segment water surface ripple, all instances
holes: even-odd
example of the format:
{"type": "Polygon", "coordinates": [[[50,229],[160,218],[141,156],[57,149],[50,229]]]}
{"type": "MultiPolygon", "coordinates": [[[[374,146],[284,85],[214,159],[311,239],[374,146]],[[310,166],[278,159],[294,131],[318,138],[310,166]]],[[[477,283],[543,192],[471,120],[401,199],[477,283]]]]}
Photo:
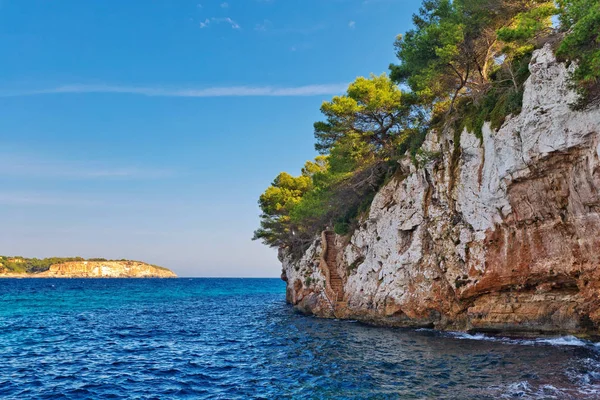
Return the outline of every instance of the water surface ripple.
{"type": "Polygon", "coordinates": [[[600,398],[600,354],[595,344],[568,337],[554,339],[524,340],[493,338],[485,336],[369,327],[358,323],[310,318],[296,314],[285,303],[285,283],[275,279],[179,279],[170,280],[3,279],[0,284],[0,399],[67,399],[128,398],[151,399],[179,398],[202,399],[351,399],[491,399],[502,398],[559,399],[600,398]]]}

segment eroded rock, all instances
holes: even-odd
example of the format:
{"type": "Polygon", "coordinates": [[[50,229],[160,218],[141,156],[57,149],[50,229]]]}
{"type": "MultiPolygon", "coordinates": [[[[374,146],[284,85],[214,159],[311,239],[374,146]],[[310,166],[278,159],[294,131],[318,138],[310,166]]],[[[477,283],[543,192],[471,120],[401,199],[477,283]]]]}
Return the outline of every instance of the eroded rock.
{"type": "Polygon", "coordinates": [[[382,188],[373,201],[368,217],[349,239],[340,238],[335,241],[340,259],[335,267],[344,280],[344,301],[333,301],[328,293],[327,275],[322,268],[322,238],[317,238],[301,260],[294,261],[282,251],[280,257],[288,284],[288,300],[304,312],[326,317],[348,317],[385,325],[404,326],[431,326],[441,329],[471,329],[495,331],[597,333],[600,320],[600,108],[577,112],[568,107],[577,97],[569,86],[569,68],[556,60],[549,46],[536,52],[530,65],[532,76],[526,81],[522,114],[509,118],[497,132],[485,124],[482,141],[466,131],[461,134],[460,153],[454,153],[453,132],[430,132],[423,148],[435,156],[420,170],[405,161],[401,167],[403,174],[382,188]]]}

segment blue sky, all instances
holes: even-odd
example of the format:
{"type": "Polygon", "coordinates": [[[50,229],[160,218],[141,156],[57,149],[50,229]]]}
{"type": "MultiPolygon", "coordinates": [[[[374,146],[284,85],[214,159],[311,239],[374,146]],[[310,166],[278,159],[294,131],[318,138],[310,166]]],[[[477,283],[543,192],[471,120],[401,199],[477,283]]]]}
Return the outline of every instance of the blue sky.
{"type": "Polygon", "coordinates": [[[275,251],[249,239],[258,224],[257,198],[281,170],[297,173],[305,161],[314,157],[312,123],[320,119],[319,104],[339,93],[357,76],[386,72],[388,64],[394,61],[394,36],[410,28],[411,14],[417,10],[420,0],[296,0],[160,1],[0,0],[0,47],[3,53],[0,81],[0,254],[34,257],[77,255],[95,257],[138,259],[170,267],[181,276],[278,276],[280,268],[275,251]]]}

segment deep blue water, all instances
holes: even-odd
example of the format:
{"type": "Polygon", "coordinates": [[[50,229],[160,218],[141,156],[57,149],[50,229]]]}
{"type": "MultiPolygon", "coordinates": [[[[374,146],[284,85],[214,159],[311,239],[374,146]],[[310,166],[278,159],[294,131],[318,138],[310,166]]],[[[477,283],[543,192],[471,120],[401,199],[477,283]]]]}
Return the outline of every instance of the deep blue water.
{"type": "Polygon", "coordinates": [[[192,399],[303,398],[409,399],[584,398],[600,398],[600,346],[570,337],[553,339],[523,340],[494,338],[481,335],[443,334],[427,330],[409,330],[378,328],[348,321],[323,320],[295,314],[285,303],[285,284],[278,279],[179,279],[170,280],[0,279],[0,397],[9,399],[88,398],[192,399]]]}

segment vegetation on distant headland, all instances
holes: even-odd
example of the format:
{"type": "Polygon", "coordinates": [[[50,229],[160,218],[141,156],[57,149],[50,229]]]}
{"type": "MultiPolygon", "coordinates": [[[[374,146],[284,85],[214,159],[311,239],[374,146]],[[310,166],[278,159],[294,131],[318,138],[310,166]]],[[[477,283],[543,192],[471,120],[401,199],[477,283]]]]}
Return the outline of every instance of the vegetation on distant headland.
{"type": "Polygon", "coordinates": [[[578,63],[572,78],[581,95],[580,107],[598,99],[600,75],[600,2],[596,0],[559,0],[555,1],[531,0],[424,0],[421,9],[413,17],[414,28],[396,38],[395,47],[399,63],[391,66],[389,75],[358,77],[348,88],[346,93],[322,104],[321,111],[325,120],[314,123],[315,147],[321,155],[305,164],[299,177],[282,172],[260,197],[259,204],[262,211],[260,227],[253,237],[270,246],[288,248],[296,257],[302,254],[320,231],[331,227],[339,234],[347,234],[355,228],[362,214],[366,212],[377,190],[397,172],[398,160],[409,156],[416,165],[433,156],[419,150],[429,129],[455,127],[458,146],[461,131],[466,128],[481,138],[484,122],[490,122],[493,129],[498,129],[508,115],[520,113],[524,83],[529,76],[528,66],[534,50],[549,42],[554,44],[558,56],[563,60],[578,63]],[[552,17],[557,15],[560,25],[553,28],[552,17]]]}
{"type": "MultiPolygon", "coordinates": [[[[121,260],[108,260],[104,258],[91,258],[87,259],[80,257],[52,257],[40,259],[36,258],[27,258],[19,256],[15,256],[11,257],[7,256],[0,256],[0,272],[17,273],[26,273],[33,274],[48,271],[52,265],[70,262],[81,262],[85,261],[96,262],[133,262],[133,260],[119,259],[121,260]]],[[[163,270],[169,270],[166,268],[155,265],[150,265],[163,270]]]]}
{"type": "Polygon", "coordinates": [[[37,273],[47,271],[50,267],[52,265],[65,262],[74,261],[85,261],[85,259],[81,257],[53,257],[41,259],[33,258],[26,258],[18,256],[12,257],[4,256],[0,256],[0,269],[4,269],[8,272],[17,273],[37,273]]]}

